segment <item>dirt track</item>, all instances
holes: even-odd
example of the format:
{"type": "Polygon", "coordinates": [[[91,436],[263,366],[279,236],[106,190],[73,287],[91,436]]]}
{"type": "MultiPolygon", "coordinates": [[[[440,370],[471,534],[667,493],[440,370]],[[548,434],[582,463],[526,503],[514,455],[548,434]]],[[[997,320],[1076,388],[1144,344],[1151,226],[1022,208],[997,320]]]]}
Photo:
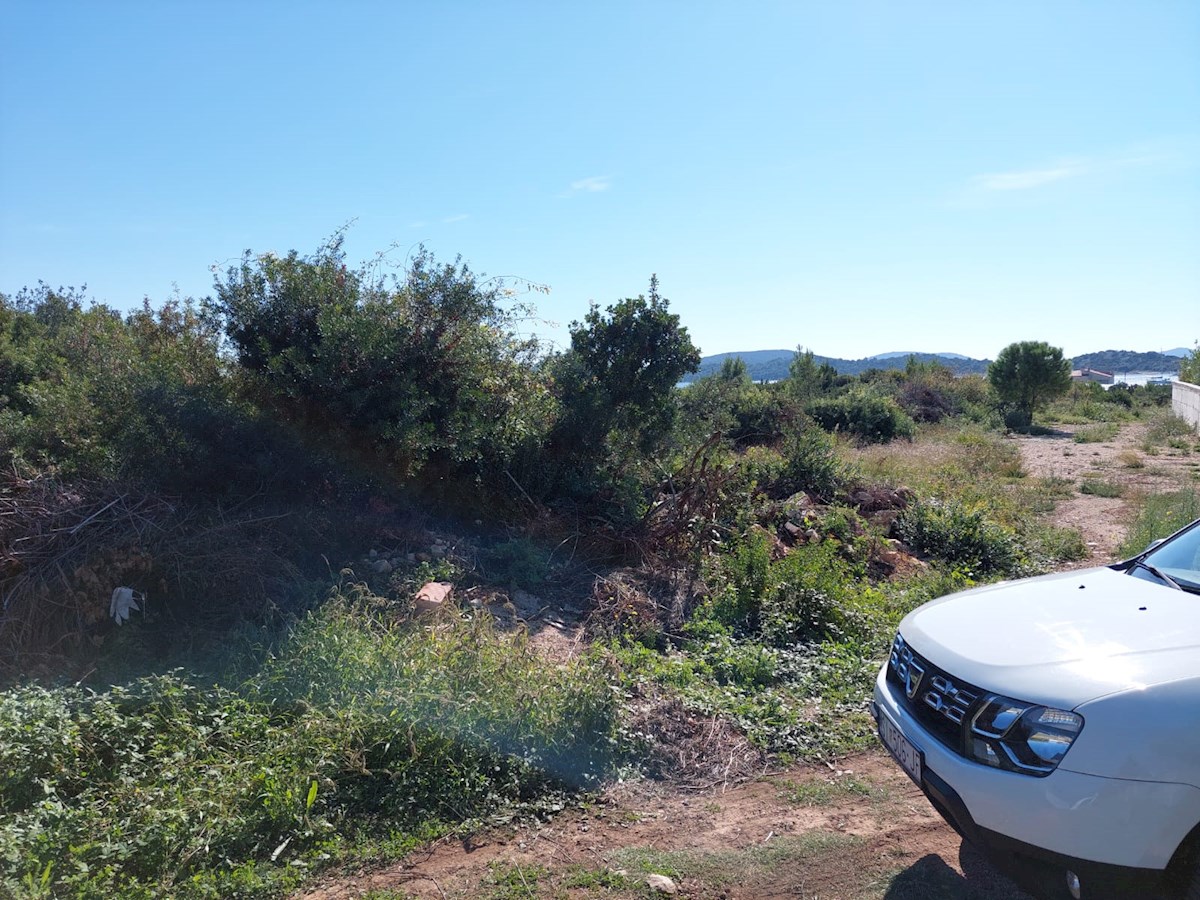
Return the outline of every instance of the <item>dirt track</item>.
{"type": "MultiPolygon", "coordinates": [[[[642,870],[649,855],[664,869],[703,874],[678,879],[678,896],[699,898],[841,898],[1017,900],[1028,896],[992,869],[939,818],[918,789],[881,750],[843,760],[838,769],[809,766],[763,773],[758,779],[718,785],[699,793],[672,792],[662,784],[643,782],[614,786],[594,808],[566,810],[541,826],[502,830],[435,844],[400,864],[331,882],[304,895],[304,900],[349,900],[375,889],[415,898],[646,897],[652,894],[642,878],[624,878],[625,868],[642,870]]],[[[1051,478],[1074,485],[1074,497],[1058,502],[1052,517],[1057,524],[1079,528],[1093,551],[1083,566],[1112,562],[1132,514],[1131,500],[1140,494],[1171,489],[1182,478],[1195,478],[1195,457],[1183,454],[1144,455],[1142,425],[1128,425],[1112,442],[1076,443],[1068,431],[1048,437],[1016,437],[1028,478],[1051,478]],[[1078,485],[1093,478],[1121,485],[1121,499],[1078,493],[1078,485]]]]}
{"type": "Polygon", "coordinates": [[[1057,502],[1051,519],[1060,526],[1079,528],[1093,552],[1092,559],[1083,561],[1078,565],[1102,565],[1116,560],[1117,548],[1124,538],[1140,496],[1172,490],[1181,482],[1194,478],[1199,466],[1195,455],[1166,448],[1156,448],[1153,456],[1147,453],[1143,443],[1148,426],[1140,423],[1124,425],[1114,440],[1092,443],[1076,443],[1072,431],[1064,430],[1049,436],[1009,438],[1020,446],[1023,466],[1029,477],[1062,479],[1077,488],[1085,482],[1094,481],[1116,485],[1122,490],[1121,497],[1111,498],[1076,492],[1071,498],[1057,502]]]}

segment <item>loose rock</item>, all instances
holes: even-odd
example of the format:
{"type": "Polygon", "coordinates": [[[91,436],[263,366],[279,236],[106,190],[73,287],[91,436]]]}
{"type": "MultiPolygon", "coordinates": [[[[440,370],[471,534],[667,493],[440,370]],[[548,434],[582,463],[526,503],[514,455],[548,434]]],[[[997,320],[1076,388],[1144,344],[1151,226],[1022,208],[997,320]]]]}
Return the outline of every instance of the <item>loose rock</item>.
{"type": "Polygon", "coordinates": [[[657,874],[652,874],[647,876],[646,881],[647,885],[653,890],[659,893],[673,895],[677,894],[677,887],[673,880],[669,877],[657,874]]]}
{"type": "Polygon", "coordinates": [[[414,608],[415,615],[425,615],[435,612],[441,608],[449,597],[453,589],[453,584],[446,582],[428,582],[419,589],[415,597],[414,608]]]}

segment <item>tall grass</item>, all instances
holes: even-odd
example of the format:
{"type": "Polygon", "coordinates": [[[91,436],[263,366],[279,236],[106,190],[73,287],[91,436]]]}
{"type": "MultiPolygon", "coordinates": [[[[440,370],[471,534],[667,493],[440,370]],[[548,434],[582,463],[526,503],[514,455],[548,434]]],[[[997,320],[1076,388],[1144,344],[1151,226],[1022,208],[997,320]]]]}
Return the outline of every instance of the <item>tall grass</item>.
{"type": "Polygon", "coordinates": [[[361,595],[334,599],[300,623],[257,675],[238,689],[196,686],[178,673],[146,679],[98,693],[79,687],[22,686],[0,694],[0,897],[275,897],[315,869],[355,854],[395,852],[461,822],[597,780],[614,756],[617,704],[603,667],[591,656],[565,666],[549,666],[529,652],[522,635],[501,634],[487,619],[464,620],[455,615],[417,624],[396,622],[377,598],[361,595]]]}
{"type": "Polygon", "coordinates": [[[1151,495],[1147,497],[1137,518],[1131,527],[1119,550],[1120,555],[1126,559],[1144,551],[1152,541],[1166,537],[1200,517],[1200,494],[1195,489],[1185,488],[1176,492],[1151,495]]]}

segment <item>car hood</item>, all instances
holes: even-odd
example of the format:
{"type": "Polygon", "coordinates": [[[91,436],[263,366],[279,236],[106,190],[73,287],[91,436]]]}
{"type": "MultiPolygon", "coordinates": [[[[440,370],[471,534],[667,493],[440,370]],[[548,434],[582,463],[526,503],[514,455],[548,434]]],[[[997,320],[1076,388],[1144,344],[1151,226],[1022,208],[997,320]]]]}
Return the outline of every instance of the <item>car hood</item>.
{"type": "Polygon", "coordinates": [[[899,630],[912,649],[952,675],[981,688],[1021,700],[1068,709],[1100,696],[1200,674],[1200,596],[1102,567],[997,584],[943,597],[916,609],[903,620],[899,630]]]}

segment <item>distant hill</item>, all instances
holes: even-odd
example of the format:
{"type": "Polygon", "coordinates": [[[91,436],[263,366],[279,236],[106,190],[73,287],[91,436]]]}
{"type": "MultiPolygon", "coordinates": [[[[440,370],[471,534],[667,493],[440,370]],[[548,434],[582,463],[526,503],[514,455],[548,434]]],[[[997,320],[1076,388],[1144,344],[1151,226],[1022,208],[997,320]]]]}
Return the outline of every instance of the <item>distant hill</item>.
{"type": "MultiPolygon", "coordinates": [[[[986,374],[990,360],[981,360],[954,353],[914,353],[899,351],[880,354],[857,360],[851,360],[813,355],[817,364],[829,362],[840,374],[857,375],[869,369],[902,369],[906,367],[908,358],[912,356],[923,362],[937,362],[957,374],[986,374]]],[[[1071,362],[1075,369],[1087,367],[1117,374],[1132,372],[1178,373],[1181,357],[1191,354],[1190,350],[1180,348],[1165,353],[1109,350],[1076,356],[1071,362]]],[[[726,359],[740,357],[745,363],[751,378],[757,381],[779,381],[788,377],[790,364],[795,352],[794,348],[725,353],[703,357],[698,371],[691,379],[695,380],[718,372],[726,359]]]]}
{"type": "Polygon", "coordinates": [[[1164,355],[1176,357],[1186,357],[1191,355],[1193,349],[1189,348],[1180,347],[1169,350],[1161,351],[1164,355]]]}
{"type": "Polygon", "coordinates": [[[926,354],[914,351],[898,351],[874,355],[865,359],[872,360],[885,360],[897,358],[901,358],[906,361],[909,356],[915,356],[920,357],[929,356],[942,357],[959,360],[966,360],[971,358],[961,354],[953,353],[944,353],[926,354]]]}
{"type": "MultiPolygon", "coordinates": [[[[923,362],[938,362],[957,374],[985,374],[989,360],[979,360],[957,354],[940,354],[893,352],[856,360],[826,357],[814,354],[816,363],[828,363],[841,374],[856,375],[869,369],[904,369],[911,355],[923,362]]],[[[766,350],[717,354],[703,357],[698,371],[692,379],[698,379],[718,372],[726,359],[739,357],[743,360],[752,379],[756,381],[778,381],[788,377],[790,363],[795,353],[794,349],[782,350],[766,350]]]]}
{"type": "Polygon", "coordinates": [[[1132,372],[1151,372],[1174,373],[1179,372],[1180,357],[1168,353],[1107,350],[1077,356],[1072,360],[1074,368],[1078,369],[1086,367],[1111,373],[1115,375],[1132,372]]]}
{"type": "Polygon", "coordinates": [[[765,350],[725,353],[702,357],[699,370],[691,378],[695,380],[719,372],[726,359],[741,357],[752,379],[756,381],[777,381],[787,377],[790,363],[795,353],[794,349],[786,350],[765,350]]]}

